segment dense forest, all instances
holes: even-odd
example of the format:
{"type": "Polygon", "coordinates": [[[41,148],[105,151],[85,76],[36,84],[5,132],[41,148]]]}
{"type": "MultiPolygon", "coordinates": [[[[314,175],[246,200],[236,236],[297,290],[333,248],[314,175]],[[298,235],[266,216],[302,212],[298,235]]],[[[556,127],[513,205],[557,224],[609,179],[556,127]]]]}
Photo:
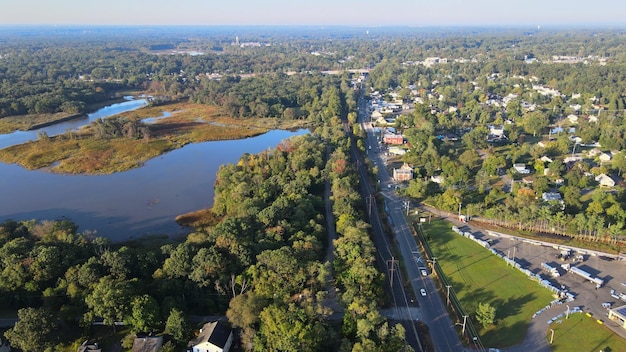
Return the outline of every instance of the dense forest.
{"type": "MultiPolygon", "coordinates": [[[[54,339],[60,332],[80,323],[88,339],[92,320],[102,319],[105,326],[124,321],[133,333],[164,330],[173,337],[170,345],[184,346],[192,335],[185,314],[226,314],[232,324],[242,329],[242,341],[246,350],[357,351],[398,351],[404,348],[404,330],[399,326],[391,327],[378,312],[377,305],[381,300],[381,275],[374,266],[373,251],[366,224],[361,221],[360,197],[350,185],[356,183],[344,150],[338,147],[328,160],[324,142],[313,134],[287,140],[273,150],[257,155],[244,155],[236,165],[223,165],[218,174],[214,212],[217,223],[199,227],[180,244],[142,245],[134,243],[116,246],[105,239],[77,233],[76,228],[70,221],[13,222],[2,223],[0,248],[2,305],[6,307],[28,307],[19,310],[20,322],[5,334],[14,346],[27,350],[39,350],[72,342],[54,339]],[[338,216],[339,238],[335,244],[336,258],[332,266],[324,261],[328,246],[323,213],[324,203],[322,196],[325,179],[333,184],[333,212],[338,216]],[[333,312],[329,306],[345,307],[346,313],[341,329],[336,330],[336,324],[325,319],[333,312]],[[338,298],[328,297],[334,271],[337,276],[338,298]]],[[[343,140],[341,127],[327,130],[325,134],[339,141],[343,140]]]]}
{"type": "MultiPolygon", "coordinates": [[[[69,28],[42,31],[35,28],[5,29],[0,36],[0,116],[64,112],[71,114],[82,113],[89,104],[109,99],[118,91],[143,89],[168,99],[190,98],[195,101],[218,102],[227,101],[228,112],[239,116],[258,115],[281,116],[286,108],[293,108],[296,97],[288,88],[265,98],[259,108],[257,93],[264,82],[250,83],[250,91],[234,93],[229,97],[219,96],[228,85],[242,76],[268,74],[307,73],[328,70],[359,69],[373,69],[373,87],[380,89],[422,82],[427,89],[433,80],[445,77],[454,83],[455,89],[479,77],[494,73],[505,75],[533,75],[567,94],[580,91],[610,99],[624,79],[624,52],[623,33],[618,30],[544,30],[540,31],[484,29],[451,30],[382,28],[365,31],[341,27],[322,30],[304,27],[290,31],[256,30],[252,28],[156,28],[152,31],[142,31],[136,28],[69,28]],[[525,65],[523,59],[528,56],[548,60],[554,55],[591,56],[607,58],[613,65],[600,67],[592,65],[525,65]],[[467,64],[452,63],[444,68],[406,67],[406,63],[423,60],[429,56],[473,60],[467,64]],[[206,82],[216,75],[229,77],[220,83],[206,82]],[[243,42],[259,45],[244,46],[243,42]],[[237,39],[243,44],[234,45],[237,39]]],[[[501,85],[487,88],[489,92],[501,94],[505,88],[501,85]]]]}

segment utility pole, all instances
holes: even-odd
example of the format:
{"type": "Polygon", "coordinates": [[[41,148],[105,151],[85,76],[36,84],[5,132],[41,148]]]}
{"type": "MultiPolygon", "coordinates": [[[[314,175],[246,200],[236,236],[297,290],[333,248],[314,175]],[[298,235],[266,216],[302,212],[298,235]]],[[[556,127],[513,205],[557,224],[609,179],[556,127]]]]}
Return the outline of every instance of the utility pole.
{"type": "Polygon", "coordinates": [[[464,318],[463,323],[462,329],[462,333],[463,337],[465,335],[465,331],[466,321],[468,316],[466,315],[464,315],[463,318],[464,318]]]}
{"type": "Polygon", "coordinates": [[[570,308],[568,304],[567,307],[566,319],[568,319],[570,311],[570,308]]]}
{"type": "Polygon", "coordinates": [[[395,264],[397,261],[393,256],[392,259],[387,261],[387,264],[391,263],[391,268],[389,269],[390,275],[390,285],[392,289],[393,287],[393,280],[395,268],[395,264]]]}
{"type": "Polygon", "coordinates": [[[447,305],[451,304],[450,303],[450,291],[451,285],[446,285],[447,291],[447,305]]]}
{"type": "Polygon", "coordinates": [[[372,206],[375,200],[373,195],[371,194],[366,198],[368,209],[368,215],[371,216],[372,208],[372,206]]]}
{"type": "Polygon", "coordinates": [[[409,214],[409,211],[410,203],[407,199],[404,203],[406,210],[406,216],[410,215],[409,214]]]}
{"type": "Polygon", "coordinates": [[[459,222],[461,219],[461,208],[462,204],[463,203],[459,202],[458,218],[459,222]]]}

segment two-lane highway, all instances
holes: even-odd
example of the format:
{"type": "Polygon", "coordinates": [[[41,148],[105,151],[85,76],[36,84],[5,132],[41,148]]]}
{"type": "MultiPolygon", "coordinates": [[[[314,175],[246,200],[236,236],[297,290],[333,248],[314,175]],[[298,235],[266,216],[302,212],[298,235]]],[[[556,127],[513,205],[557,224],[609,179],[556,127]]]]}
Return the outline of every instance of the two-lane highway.
{"type": "Polygon", "coordinates": [[[374,162],[378,169],[378,177],[382,193],[385,198],[387,213],[393,228],[394,236],[403,259],[404,264],[413,292],[419,303],[421,312],[421,318],[428,326],[433,345],[437,351],[462,351],[463,349],[453,322],[449,318],[445,307],[430,276],[430,269],[427,269],[428,276],[422,276],[421,269],[428,266],[420,254],[419,249],[403,213],[405,211],[404,200],[396,195],[391,179],[381,155],[380,148],[371,124],[362,121],[362,126],[367,133],[367,143],[368,157],[374,162]],[[422,296],[420,289],[426,290],[426,295],[422,296]]]}

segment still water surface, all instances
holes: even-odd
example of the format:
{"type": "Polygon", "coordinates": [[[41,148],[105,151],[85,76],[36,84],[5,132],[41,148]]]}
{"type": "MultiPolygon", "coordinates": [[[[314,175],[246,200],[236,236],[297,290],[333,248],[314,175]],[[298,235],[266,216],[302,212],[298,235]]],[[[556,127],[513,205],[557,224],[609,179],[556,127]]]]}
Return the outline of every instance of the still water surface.
{"type": "MultiPolygon", "coordinates": [[[[207,142],[191,144],[163,155],[147,162],[141,167],[129,171],[107,175],[88,176],[84,175],[61,175],[38,171],[29,171],[17,165],[0,163],[0,220],[55,219],[67,218],[77,223],[80,231],[93,230],[100,236],[107,237],[116,242],[151,234],[166,234],[174,236],[186,232],[173,220],[177,215],[212,206],[214,193],[213,186],[219,165],[236,162],[243,153],[255,154],[276,146],[281,140],[296,135],[307,134],[307,130],[291,131],[275,130],[260,136],[240,140],[207,142]]],[[[68,128],[63,128],[61,134],[68,128]]]]}
{"type": "Polygon", "coordinates": [[[27,142],[31,140],[36,140],[39,132],[44,132],[50,137],[64,133],[68,130],[76,130],[100,118],[103,118],[124,112],[135,110],[148,104],[147,99],[143,99],[129,100],[133,97],[124,97],[129,101],[113,104],[102,108],[93,113],[89,114],[85,117],[70,120],[49,126],[34,130],[26,131],[17,131],[7,134],[0,134],[0,150],[10,146],[27,142]]]}

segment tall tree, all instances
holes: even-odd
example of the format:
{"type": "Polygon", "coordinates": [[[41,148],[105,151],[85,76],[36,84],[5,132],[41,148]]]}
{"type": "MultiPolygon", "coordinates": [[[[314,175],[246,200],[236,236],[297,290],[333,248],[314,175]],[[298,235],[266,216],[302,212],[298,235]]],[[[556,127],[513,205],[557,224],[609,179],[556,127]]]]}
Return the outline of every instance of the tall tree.
{"type": "Polygon", "coordinates": [[[479,304],[476,310],[476,320],[484,326],[482,327],[486,327],[493,324],[495,319],[496,313],[496,309],[488,303],[479,303],[479,304]]]}
{"type": "Polygon", "coordinates": [[[160,307],[157,301],[151,296],[146,294],[134,298],[131,304],[131,314],[129,318],[129,321],[135,332],[151,332],[157,329],[161,323],[160,314],[160,307]]]}
{"type": "Polygon", "coordinates": [[[18,348],[26,352],[34,352],[47,350],[55,345],[56,330],[58,326],[56,317],[49,311],[43,308],[38,309],[32,308],[23,308],[18,311],[18,320],[14,327],[5,332],[5,336],[8,340],[11,346],[18,348]]]}

